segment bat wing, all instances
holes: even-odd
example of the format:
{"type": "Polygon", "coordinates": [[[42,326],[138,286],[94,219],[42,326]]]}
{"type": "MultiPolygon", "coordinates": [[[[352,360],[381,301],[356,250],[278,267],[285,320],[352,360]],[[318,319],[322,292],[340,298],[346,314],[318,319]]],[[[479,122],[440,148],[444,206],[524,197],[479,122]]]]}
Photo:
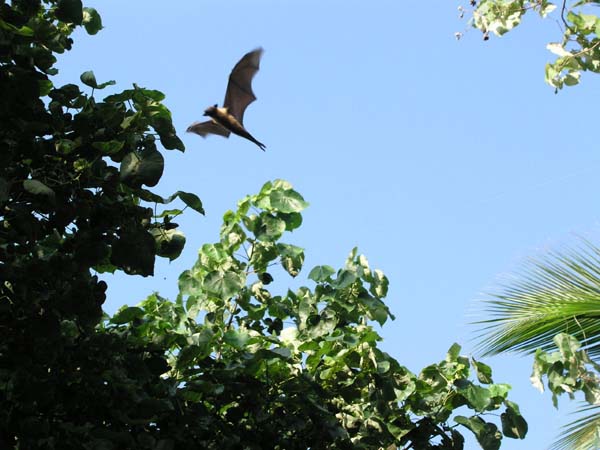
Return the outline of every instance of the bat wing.
{"type": "Polygon", "coordinates": [[[230,75],[224,102],[224,107],[238,120],[240,124],[243,124],[243,116],[246,109],[256,98],[252,90],[251,82],[254,76],[258,71],[261,57],[263,52],[261,47],[250,52],[243,56],[233,69],[230,75]]]}
{"type": "Polygon", "coordinates": [[[187,128],[186,132],[191,132],[199,135],[205,137],[209,134],[214,134],[222,136],[228,138],[231,132],[219,124],[211,120],[203,122],[195,122],[187,128]]]}

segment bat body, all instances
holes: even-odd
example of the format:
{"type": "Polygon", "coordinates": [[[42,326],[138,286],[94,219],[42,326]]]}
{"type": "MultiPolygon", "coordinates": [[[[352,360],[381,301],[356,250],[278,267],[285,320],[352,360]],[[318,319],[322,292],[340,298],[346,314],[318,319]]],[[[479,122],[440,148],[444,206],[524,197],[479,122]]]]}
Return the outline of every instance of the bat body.
{"type": "Polygon", "coordinates": [[[230,74],[223,107],[211,106],[205,110],[204,115],[212,119],[204,122],[196,122],[188,127],[187,132],[192,132],[204,137],[210,134],[216,134],[228,138],[231,132],[251,141],[264,151],[266,146],[254,138],[243,126],[243,115],[249,104],[256,100],[251,84],[254,76],[258,71],[263,49],[259,48],[244,55],[235,66],[230,74]]]}

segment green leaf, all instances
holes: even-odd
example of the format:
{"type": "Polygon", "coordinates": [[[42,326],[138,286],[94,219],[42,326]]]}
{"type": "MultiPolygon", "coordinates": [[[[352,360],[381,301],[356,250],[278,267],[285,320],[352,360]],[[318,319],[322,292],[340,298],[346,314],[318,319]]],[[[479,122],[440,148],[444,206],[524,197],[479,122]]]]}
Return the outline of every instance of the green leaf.
{"type": "Polygon", "coordinates": [[[44,80],[40,80],[38,81],[39,91],[39,95],[43,97],[49,94],[53,87],[53,85],[51,81],[46,79],[44,80]]]}
{"type": "Polygon", "coordinates": [[[186,240],[185,235],[180,231],[175,229],[167,230],[159,228],[154,228],[151,232],[155,239],[157,246],[157,255],[163,257],[167,258],[171,261],[179,257],[185,245],[186,240]]]}
{"type": "Polygon", "coordinates": [[[270,194],[270,204],[272,209],[282,213],[298,213],[304,209],[309,205],[304,200],[300,194],[293,190],[281,190],[273,190],[270,194]]]}
{"type": "Polygon", "coordinates": [[[178,191],[173,195],[179,197],[187,206],[204,215],[205,213],[202,203],[199,197],[192,193],[182,191],[178,191]]]}
{"type": "Polygon", "coordinates": [[[138,307],[129,307],[125,306],[125,307],[120,308],[117,312],[110,320],[111,323],[118,325],[132,322],[133,320],[138,319],[144,317],[145,313],[143,309],[138,307]]]}
{"type": "Polygon", "coordinates": [[[568,73],[567,73],[564,78],[564,84],[568,86],[573,86],[579,84],[580,79],[582,74],[578,71],[572,71],[568,73]]]}
{"type": "Polygon", "coordinates": [[[304,249],[293,245],[285,244],[280,243],[276,245],[280,255],[283,268],[293,277],[297,276],[302,268],[304,261],[304,249]]]}
{"type": "Polygon", "coordinates": [[[292,231],[300,227],[303,221],[301,213],[291,213],[287,214],[283,213],[278,213],[278,217],[284,221],[286,225],[286,231],[292,231]]]}
{"type": "Polygon", "coordinates": [[[489,390],[480,386],[475,385],[469,382],[465,388],[461,388],[458,390],[463,397],[467,400],[470,406],[478,412],[483,412],[487,407],[490,403],[491,399],[491,395],[489,390]]]}
{"type": "Polygon", "coordinates": [[[371,284],[369,291],[375,296],[381,298],[385,297],[387,295],[389,284],[389,280],[380,269],[376,269],[373,273],[371,284]]]}
{"type": "Polygon", "coordinates": [[[335,273],[335,269],[327,265],[317,266],[312,269],[308,276],[308,278],[318,283],[329,281],[331,276],[335,273]]]}
{"type": "Polygon", "coordinates": [[[56,8],[54,12],[57,19],[63,22],[69,23],[73,23],[78,25],[82,23],[83,19],[83,6],[81,0],[58,0],[56,8]]]}
{"type": "MultiPolygon", "coordinates": [[[[165,94],[160,91],[151,89],[141,88],[137,84],[133,83],[134,89],[132,92],[137,101],[141,101],[141,97],[152,100],[155,102],[159,102],[165,99],[165,94]]],[[[166,111],[168,116],[170,117],[170,114],[167,109],[163,105],[159,105],[162,111],[166,111]]]]}
{"type": "Polygon", "coordinates": [[[309,335],[313,338],[315,338],[330,334],[334,330],[337,323],[335,315],[332,311],[326,309],[319,314],[315,314],[308,316],[306,323],[309,335]]]}
{"type": "Polygon", "coordinates": [[[224,271],[213,271],[206,276],[203,281],[203,287],[209,292],[218,296],[223,299],[228,299],[233,297],[238,294],[245,284],[246,279],[245,275],[230,271],[222,272],[224,271]]]}
{"type": "Polygon", "coordinates": [[[103,28],[101,18],[98,12],[94,8],[84,7],[83,10],[83,15],[82,22],[88,34],[94,35],[103,28]]]}
{"type": "Polygon", "coordinates": [[[391,365],[390,361],[384,360],[380,361],[377,361],[377,371],[379,374],[383,374],[389,371],[391,366],[391,365]]]}
{"type": "Polygon", "coordinates": [[[271,274],[267,272],[263,272],[258,274],[258,278],[261,282],[263,285],[267,285],[271,283],[274,280],[271,274]]]}
{"type": "Polygon", "coordinates": [[[172,132],[163,133],[159,133],[159,137],[161,143],[165,149],[170,150],[176,149],[181,151],[185,151],[185,146],[179,137],[178,137],[173,130],[172,132]]]}
{"type": "Polygon", "coordinates": [[[113,80],[111,80],[98,85],[93,71],[87,71],[82,73],[80,77],[81,81],[85,84],[95,89],[102,89],[110,85],[114,85],[117,83],[113,80]]]}
{"type": "Polygon", "coordinates": [[[516,411],[512,407],[507,407],[505,412],[501,414],[502,431],[504,435],[510,438],[519,439],[524,439],[528,431],[528,425],[524,418],[516,411]]]}
{"type": "Polygon", "coordinates": [[[17,27],[5,21],[0,18],[0,28],[18,35],[28,37],[32,37],[34,34],[34,30],[29,27],[25,26],[17,27]]]}
{"type": "Polygon", "coordinates": [[[55,193],[52,189],[48,187],[43,183],[37,180],[31,179],[23,181],[23,185],[24,189],[32,194],[47,197],[53,201],[55,198],[55,193]]]}
{"type": "Polygon", "coordinates": [[[474,416],[469,418],[462,416],[457,416],[453,419],[458,423],[470,429],[475,435],[478,442],[484,450],[496,450],[500,449],[502,436],[495,424],[486,422],[478,416],[474,416]]]}
{"type": "Polygon", "coordinates": [[[58,153],[62,155],[66,155],[69,154],[79,146],[77,143],[71,140],[67,139],[60,139],[55,142],[55,148],[58,153]]]}
{"type": "Polygon", "coordinates": [[[208,332],[208,328],[203,328],[201,333],[197,333],[193,335],[194,339],[194,343],[183,347],[177,356],[176,366],[179,370],[194,365],[197,360],[203,359],[211,353],[212,349],[212,334],[208,332]]]}
{"type": "Polygon", "coordinates": [[[446,359],[447,362],[456,362],[460,355],[461,348],[460,344],[454,343],[447,352],[446,359]]]}
{"type": "Polygon", "coordinates": [[[230,329],[224,334],[223,341],[237,349],[243,349],[251,336],[248,333],[242,330],[230,329]]]}
{"type": "Polygon", "coordinates": [[[492,371],[491,367],[483,363],[478,361],[473,358],[472,361],[477,375],[478,381],[484,384],[489,384],[493,383],[492,376],[492,371]]]}
{"type": "Polygon", "coordinates": [[[257,239],[261,241],[273,242],[278,240],[282,236],[285,231],[286,225],[284,221],[274,216],[263,213],[260,214],[257,224],[255,234],[257,239]]]}
{"type": "Polygon", "coordinates": [[[342,289],[347,287],[354,283],[358,278],[355,272],[344,269],[338,271],[337,277],[332,284],[339,289],[342,289]]]}
{"type": "Polygon", "coordinates": [[[115,140],[104,142],[93,142],[91,145],[105,155],[111,155],[119,152],[124,146],[124,142],[115,140]]]}
{"type": "Polygon", "coordinates": [[[162,176],[164,165],[164,159],[160,152],[156,150],[148,150],[141,152],[129,152],[123,159],[120,168],[120,177],[123,182],[134,187],[139,187],[143,184],[151,187],[156,185],[162,176]]]}

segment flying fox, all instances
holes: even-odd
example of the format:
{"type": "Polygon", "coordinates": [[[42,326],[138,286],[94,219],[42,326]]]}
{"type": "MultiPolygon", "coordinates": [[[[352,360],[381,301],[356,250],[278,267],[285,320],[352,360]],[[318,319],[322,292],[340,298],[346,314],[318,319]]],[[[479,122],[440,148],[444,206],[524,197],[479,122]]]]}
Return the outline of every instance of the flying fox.
{"type": "Polygon", "coordinates": [[[263,52],[263,48],[257,48],[243,56],[230,73],[227,89],[222,108],[216,104],[207,108],[203,115],[211,118],[211,120],[200,122],[195,122],[187,128],[187,132],[192,132],[204,137],[210,134],[220,135],[226,138],[232,133],[247,139],[255,144],[264,151],[266,146],[253,137],[243,126],[243,116],[246,109],[256,98],[252,90],[252,79],[259,69],[260,60],[263,52]]]}

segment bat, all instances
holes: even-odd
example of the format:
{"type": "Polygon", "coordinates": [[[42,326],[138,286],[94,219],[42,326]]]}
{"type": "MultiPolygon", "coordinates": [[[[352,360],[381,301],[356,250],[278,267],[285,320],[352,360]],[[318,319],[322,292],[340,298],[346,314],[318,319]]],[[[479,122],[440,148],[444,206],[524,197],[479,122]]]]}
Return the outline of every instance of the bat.
{"type": "Polygon", "coordinates": [[[243,56],[233,69],[230,74],[223,107],[219,108],[217,104],[206,109],[203,115],[211,118],[211,120],[200,122],[195,122],[185,130],[205,137],[209,134],[215,134],[228,138],[231,132],[256,144],[263,152],[266,146],[254,138],[243,126],[243,117],[246,109],[256,98],[252,90],[252,79],[258,71],[263,49],[257,48],[243,56]]]}

